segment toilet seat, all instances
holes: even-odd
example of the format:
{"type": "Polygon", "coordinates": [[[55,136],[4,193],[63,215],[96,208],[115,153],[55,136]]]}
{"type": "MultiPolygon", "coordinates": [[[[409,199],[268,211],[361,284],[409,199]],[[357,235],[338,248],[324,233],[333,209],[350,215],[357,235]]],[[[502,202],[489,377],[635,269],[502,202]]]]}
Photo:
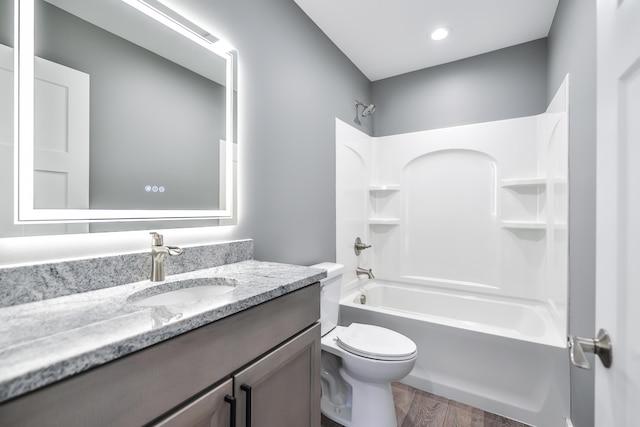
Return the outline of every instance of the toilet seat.
{"type": "Polygon", "coordinates": [[[378,360],[395,361],[407,360],[415,357],[417,350],[416,344],[411,340],[405,336],[397,332],[377,326],[357,323],[352,323],[337,334],[336,343],[339,347],[348,352],[366,358],[378,360]]]}

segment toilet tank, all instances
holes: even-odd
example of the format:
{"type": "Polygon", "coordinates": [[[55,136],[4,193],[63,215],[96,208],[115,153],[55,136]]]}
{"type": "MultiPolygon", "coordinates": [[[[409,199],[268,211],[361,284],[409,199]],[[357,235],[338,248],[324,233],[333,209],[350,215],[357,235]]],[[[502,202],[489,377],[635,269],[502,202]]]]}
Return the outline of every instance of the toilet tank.
{"type": "Polygon", "coordinates": [[[329,262],[325,262],[310,266],[327,270],[327,278],[320,281],[321,285],[321,315],[320,319],[321,327],[321,335],[323,336],[332,330],[338,324],[339,308],[342,280],[343,265],[329,262]]]}

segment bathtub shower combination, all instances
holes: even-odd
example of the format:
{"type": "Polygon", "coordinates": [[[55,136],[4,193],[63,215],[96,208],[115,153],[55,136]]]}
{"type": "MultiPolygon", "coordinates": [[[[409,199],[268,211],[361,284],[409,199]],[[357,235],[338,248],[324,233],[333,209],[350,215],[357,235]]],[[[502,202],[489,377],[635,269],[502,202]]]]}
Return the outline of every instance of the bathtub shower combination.
{"type": "Polygon", "coordinates": [[[566,346],[567,327],[568,181],[568,132],[567,77],[545,113],[535,116],[383,137],[370,137],[340,121],[336,120],[337,208],[337,262],[345,265],[339,323],[359,322],[387,327],[411,338],[418,346],[419,357],[411,374],[402,381],[415,387],[534,425],[547,427],[564,426],[569,414],[569,367],[566,346]],[[356,236],[372,246],[356,256],[353,245],[356,236]],[[372,268],[377,280],[354,275],[357,267],[372,268]]]}

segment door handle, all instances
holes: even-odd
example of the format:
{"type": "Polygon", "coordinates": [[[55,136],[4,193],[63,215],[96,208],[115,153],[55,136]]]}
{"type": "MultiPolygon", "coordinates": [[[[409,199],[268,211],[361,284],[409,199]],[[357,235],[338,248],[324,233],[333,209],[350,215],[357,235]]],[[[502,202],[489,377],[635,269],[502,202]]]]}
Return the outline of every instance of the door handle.
{"type": "Polygon", "coordinates": [[[568,336],[568,345],[571,363],[577,367],[588,370],[591,369],[591,365],[585,354],[586,352],[596,354],[600,359],[605,368],[610,368],[612,361],[612,346],[610,336],[606,330],[600,328],[598,335],[595,339],[591,339],[572,336],[568,336]]]}

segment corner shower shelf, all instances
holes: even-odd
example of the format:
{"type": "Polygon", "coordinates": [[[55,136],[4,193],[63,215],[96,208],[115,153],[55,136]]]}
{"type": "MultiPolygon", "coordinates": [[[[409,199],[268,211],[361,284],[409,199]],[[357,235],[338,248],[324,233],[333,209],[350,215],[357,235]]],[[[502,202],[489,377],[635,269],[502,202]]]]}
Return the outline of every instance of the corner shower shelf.
{"type": "MultiPolygon", "coordinates": [[[[539,177],[533,178],[513,178],[501,180],[501,187],[506,190],[515,197],[514,201],[519,200],[519,203],[525,206],[533,207],[537,214],[531,215],[530,219],[503,219],[500,223],[502,228],[513,230],[533,230],[545,232],[547,228],[547,223],[537,218],[545,214],[540,211],[540,206],[544,206],[545,193],[547,189],[547,178],[539,177]]],[[[522,216],[522,211],[519,216],[515,214],[516,218],[522,216]]]]}
{"type": "Polygon", "coordinates": [[[501,183],[502,187],[516,189],[520,187],[546,187],[546,178],[529,178],[527,179],[504,179],[501,183]]]}
{"type": "Polygon", "coordinates": [[[371,185],[373,186],[369,186],[369,192],[372,193],[380,193],[395,192],[400,190],[400,186],[398,185],[371,185]]]}
{"type": "Polygon", "coordinates": [[[368,225],[372,227],[377,226],[385,228],[384,232],[389,230],[387,228],[396,226],[400,224],[400,218],[394,216],[397,210],[392,207],[398,202],[396,195],[400,190],[400,185],[396,184],[375,184],[369,186],[368,189],[371,199],[372,204],[369,212],[368,225]],[[392,206],[390,209],[388,203],[392,206]]]}
{"type": "Polygon", "coordinates": [[[531,221],[521,221],[503,220],[501,223],[501,227],[509,229],[522,229],[535,230],[546,231],[547,224],[543,222],[531,221]]]}
{"type": "Polygon", "coordinates": [[[369,218],[368,221],[369,225],[377,225],[392,226],[399,225],[400,223],[400,218],[369,218]]]}

